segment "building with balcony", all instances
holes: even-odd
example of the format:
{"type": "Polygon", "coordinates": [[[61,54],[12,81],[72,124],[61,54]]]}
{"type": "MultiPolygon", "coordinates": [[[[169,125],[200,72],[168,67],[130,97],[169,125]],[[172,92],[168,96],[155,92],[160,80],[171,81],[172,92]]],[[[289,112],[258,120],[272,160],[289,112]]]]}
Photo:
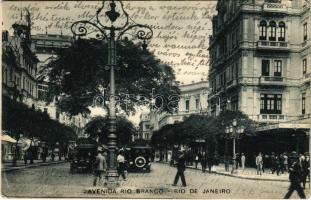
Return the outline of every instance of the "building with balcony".
{"type": "Polygon", "coordinates": [[[201,81],[203,82],[198,82],[179,86],[181,93],[178,100],[178,106],[173,113],[168,113],[166,112],[160,113],[156,110],[152,110],[149,115],[150,131],[152,132],[158,130],[164,126],[168,124],[172,124],[183,121],[185,117],[187,117],[193,114],[208,114],[208,109],[207,98],[209,86],[207,81],[201,81]]]}
{"type": "Polygon", "coordinates": [[[59,122],[72,127],[74,129],[78,136],[83,135],[83,128],[89,120],[89,116],[82,116],[81,114],[73,116],[71,116],[67,113],[61,111],[56,107],[57,98],[49,99],[50,98],[48,91],[48,72],[45,67],[47,65],[53,60],[57,59],[57,52],[64,49],[68,48],[72,45],[73,39],[71,36],[67,36],[62,34],[48,34],[46,31],[46,34],[39,34],[31,36],[38,61],[38,72],[37,76],[38,82],[38,95],[37,108],[48,113],[51,118],[59,121],[59,122]],[[49,102],[48,104],[45,102],[49,102]]]}
{"type": "Polygon", "coordinates": [[[45,65],[46,65],[57,57],[57,52],[60,50],[65,49],[71,46],[74,39],[70,36],[63,35],[62,32],[59,34],[48,34],[46,31],[46,34],[40,34],[32,35],[31,38],[33,42],[37,57],[38,57],[39,61],[38,66],[39,76],[38,78],[42,81],[48,81],[45,76],[47,72],[43,70],[45,65]]]}
{"type": "Polygon", "coordinates": [[[150,124],[150,118],[149,113],[147,113],[143,112],[140,116],[140,121],[139,125],[138,138],[134,138],[137,139],[149,140],[151,139],[150,124]]]}
{"type": "Polygon", "coordinates": [[[219,0],[217,4],[218,14],[212,18],[213,28],[213,33],[210,37],[210,45],[209,50],[210,54],[209,81],[211,85],[211,90],[208,98],[211,114],[216,115],[222,110],[228,109],[242,111],[261,125],[256,130],[265,136],[263,145],[255,144],[260,148],[274,149],[271,144],[272,138],[278,138],[280,132],[286,132],[285,137],[291,138],[290,135],[299,135],[299,140],[294,145],[282,140],[276,145],[279,152],[293,150],[306,151],[308,147],[308,138],[311,126],[311,112],[310,73],[311,69],[310,33],[310,2],[303,0],[245,0],[241,1],[225,0],[219,0]],[[271,140],[266,140],[269,136],[271,140]]]}
{"type": "Polygon", "coordinates": [[[34,106],[37,98],[37,81],[36,77],[37,73],[37,64],[39,61],[36,57],[33,44],[31,40],[31,24],[30,15],[28,12],[24,13],[22,11],[21,16],[21,20],[17,22],[12,25],[13,31],[13,35],[10,36],[8,31],[2,31],[2,50],[3,54],[2,65],[2,81],[3,95],[9,96],[11,98],[24,103],[30,107],[34,106]]]}

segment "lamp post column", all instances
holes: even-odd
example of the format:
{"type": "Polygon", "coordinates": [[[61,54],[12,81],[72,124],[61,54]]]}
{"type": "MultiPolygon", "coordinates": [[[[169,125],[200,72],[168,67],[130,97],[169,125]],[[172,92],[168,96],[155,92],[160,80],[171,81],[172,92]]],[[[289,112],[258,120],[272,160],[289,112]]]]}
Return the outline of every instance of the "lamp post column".
{"type": "Polygon", "coordinates": [[[110,125],[108,139],[108,160],[107,181],[108,179],[107,186],[110,187],[114,187],[118,185],[118,175],[117,171],[116,154],[116,142],[117,138],[116,133],[116,117],[115,96],[115,69],[114,69],[116,65],[116,52],[115,31],[113,25],[110,30],[110,35],[108,45],[108,64],[110,68],[110,96],[109,113],[110,125]]]}
{"type": "Polygon", "coordinates": [[[116,42],[121,40],[122,35],[126,33],[129,30],[133,30],[137,33],[130,35],[134,35],[135,37],[144,41],[143,47],[145,50],[147,46],[145,40],[151,39],[153,35],[153,31],[149,26],[140,24],[137,23],[130,18],[128,14],[125,10],[122,1],[118,1],[120,6],[118,10],[123,12],[121,15],[116,9],[116,4],[114,0],[111,0],[109,4],[110,6],[110,10],[106,11],[103,16],[102,11],[105,7],[105,1],[103,1],[102,6],[97,10],[96,15],[96,20],[82,20],[74,22],[71,26],[71,30],[75,36],[82,37],[92,34],[97,31],[96,38],[101,40],[106,39],[108,42],[108,56],[107,65],[110,69],[110,91],[109,114],[109,122],[108,147],[108,154],[107,163],[108,161],[107,180],[108,178],[107,184],[108,188],[110,187],[114,187],[119,185],[118,180],[117,165],[116,152],[117,145],[116,122],[116,104],[115,89],[116,91],[115,82],[115,68],[117,64],[116,49],[116,42]],[[124,23],[117,25],[113,25],[114,23],[120,16],[122,18],[124,23]],[[105,25],[101,19],[105,15],[109,20],[109,25],[105,25]],[[91,25],[92,29],[87,28],[91,25]]]}
{"type": "Polygon", "coordinates": [[[226,135],[225,142],[225,154],[224,152],[225,157],[224,155],[225,159],[224,161],[225,163],[225,171],[229,171],[229,167],[228,154],[228,140],[226,135]]]}
{"type": "Polygon", "coordinates": [[[234,174],[232,173],[236,173],[236,155],[235,148],[236,140],[235,133],[236,131],[234,127],[234,131],[233,135],[234,133],[233,140],[233,164],[231,173],[234,174]]]}

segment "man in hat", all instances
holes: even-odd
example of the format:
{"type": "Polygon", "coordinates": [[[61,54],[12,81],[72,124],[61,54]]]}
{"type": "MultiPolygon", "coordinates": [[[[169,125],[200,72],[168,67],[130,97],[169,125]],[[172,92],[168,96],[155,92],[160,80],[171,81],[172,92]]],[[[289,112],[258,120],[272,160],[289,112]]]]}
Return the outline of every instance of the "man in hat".
{"type": "Polygon", "coordinates": [[[310,172],[309,171],[310,166],[309,159],[308,155],[303,157],[302,157],[300,161],[300,165],[302,170],[302,174],[301,181],[302,181],[303,189],[305,189],[306,181],[307,183],[307,178],[310,172]]]}
{"type": "Polygon", "coordinates": [[[284,198],[285,199],[291,198],[290,197],[294,191],[295,189],[301,199],[305,199],[306,197],[301,185],[302,170],[298,159],[298,156],[292,156],[292,163],[289,169],[289,175],[290,185],[288,189],[288,191],[284,198]]]}
{"type": "Polygon", "coordinates": [[[125,170],[126,170],[126,166],[124,154],[124,150],[122,149],[121,148],[117,157],[118,169],[119,178],[120,176],[121,175],[124,181],[126,181],[125,170]]]}
{"type": "Polygon", "coordinates": [[[181,179],[183,187],[186,187],[186,183],[184,173],[186,167],[185,164],[184,152],[181,149],[178,153],[177,167],[177,171],[174,181],[173,186],[176,186],[179,179],[180,176],[181,178],[181,179]]]}
{"type": "Polygon", "coordinates": [[[102,177],[102,173],[106,171],[107,169],[106,159],[103,155],[103,150],[102,148],[98,148],[98,153],[96,157],[95,164],[95,169],[94,174],[95,178],[94,176],[93,186],[96,186],[97,182],[98,179],[100,181],[102,177]]]}

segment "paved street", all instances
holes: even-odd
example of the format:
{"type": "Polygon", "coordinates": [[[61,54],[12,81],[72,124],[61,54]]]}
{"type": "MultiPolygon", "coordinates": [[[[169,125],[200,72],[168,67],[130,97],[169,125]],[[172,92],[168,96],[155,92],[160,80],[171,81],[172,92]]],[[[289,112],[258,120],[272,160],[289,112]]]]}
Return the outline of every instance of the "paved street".
{"type": "MultiPolygon", "coordinates": [[[[153,163],[151,173],[130,173],[127,181],[121,181],[121,187],[116,190],[116,194],[101,187],[91,187],[93,178],[91,174],[73,174],[69,173],[69,163],[63,163],[54,165],[20,170],[3,174],[2,189],[2,193],[7,196],[30,197],[110,197],[114,197],[145,198],[149,197],[154,198],[230,198],[282,198],[286,192],[289,184],[288,182],[270,181],[265,181],[245,180],[237,178],[214,174],[203,174],[198,170],[187,169],[185,173],[186,175],[187,187],[175,187],[171,186],[173,179],[175,175],[176,169],[165,164],[153,163]],[[122,193],[121,189],[131,192],[131,194],[122,193]],[[190,193],[190,189],[197,190],[197,193],[190,193]],[[141,193],[136,193],[138,189],[141,193]]],[[[292,198],[299,198],[295,192],[292,198]]],[[[306,193],[310,192],[307,189],[306,193]]]]}

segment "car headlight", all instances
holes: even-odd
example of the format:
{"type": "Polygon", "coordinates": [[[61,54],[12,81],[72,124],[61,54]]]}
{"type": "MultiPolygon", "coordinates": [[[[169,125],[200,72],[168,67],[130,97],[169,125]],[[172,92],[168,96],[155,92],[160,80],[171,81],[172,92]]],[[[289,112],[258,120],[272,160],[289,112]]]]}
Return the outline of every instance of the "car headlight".
{"type": "Polygon", "coordinates": [[[130,165],[134,164],[132,163],[134,162],[130,162],[130,165]]]}

